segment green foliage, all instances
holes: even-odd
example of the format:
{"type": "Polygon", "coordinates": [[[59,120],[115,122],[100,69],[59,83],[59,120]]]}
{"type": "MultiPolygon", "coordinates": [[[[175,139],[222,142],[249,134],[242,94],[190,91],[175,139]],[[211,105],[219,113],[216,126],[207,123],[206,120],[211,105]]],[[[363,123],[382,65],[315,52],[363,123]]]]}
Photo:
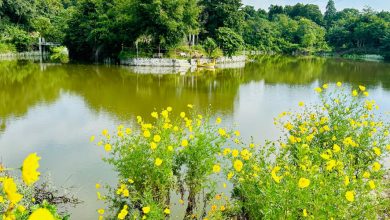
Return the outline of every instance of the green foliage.
{"type": "Polygon", "coordinates": [[[216,37],[218,44],[227,56],[232,56],[236,53],[241,50],[244,45],[244,41],[241,36],[232,30],[232,29],[224,27],[222,27],[218,29],[216,33],[216,37]]]}
{"type": "Polygon", "coordinates": [[[55,47],[51,49],[52,55],[51,53],[50,59],[55,62],[66,63],[70,62],[69,61],[68,51],[66,47],[61,46],[59,47],[55,47]]]}
{"type": "MultiPolygon", "coordinates": [[[[249,219],[300,219],[306,218],[330,219],[335,218],[352,219],[358,216],[367,219],[378,219],[387,208],[389,200],[384,193],[387,181],[383,178],[387,170],[380,165],[388,156],[390,148],[389,127],[388,122],[381,121],[374,112],[376,107],[375,102],[362,97],[369,96],[362,85],[352,92],[335,86],[339,91],[333,92],[320,88],[315,89],[320,93],[321,104],[316,105],[304,106],[304,102],[300,105],[302,109],[296,113],[284,112],[276,119],[275,124],[280,125],[285,133],[277,142],[269,142],[258,148],[243,146],[241,152],[234,155],[228,148],[225,152],[231,164],[226,170],[226,174],[234,184],[233,197],[237,199],[236,207],[232,208],[236,215],[243,216],[249,219]],[[243,162],[240,167],[237,161],[243,162]]],[[[328,84],[323,86],[328,89],[328,84]]]]}
{"type": "MultiPolygon", "coordinates": [[[[189,105],[189,112],[180,112],[180,117],[171,116],[173,110],[169,107],[160,112],[151,112],[153,123],[147,123],[139,116],[137,117],[138,125],[135,131],[119,126],[115,135],[110,136],[107,130],[103,130],[103,139],[99,142],[110,154],[105,160],[114,166],[118,173],[119,179],[118,187],[110,188],[109,201],[115,215],[123,215],[137,218],[144,215],[152,219],[163,219],[169,214],[166,209],[170,210],[170,205],[173,199],[172,193],[177,192],[182,200],[186,199],[188,203],[185,215],[189,217],[195,214],[196,206],[202,204],[196,199],[203,190],[213,190],[212,168],[218,158],[217,156],[226,140],[225,135],[218,135],[218,127],[207,118],[191,110],[193,105],[189,105]]],[[[202,202],[208,202],[208,198],[204,198],[202,202]]]]}
{"type": "Polygon", "coordinates": [[[335,3],[334,0],[329,0],[327,4],[326,9],[324,16],[324,19],[326,27],[329,28],[332,24],[334,19],[335,19],[337,11],[335,7],[335,3]]]}
{"type": "Polygon", "coordinates": [[[34,39],[32,36],[30,36],[28,32],[24,31],[21,27],[17,26],[7,26],[4,32],[3,31],[2,39],[6,42],[11,44],[15,46],[16,50],[19,52],[26,51],[30,50],[34,39]]]}
{"type": "Polygon", "coordinates": [[[9,53],[16,52],[16,49],[14,45],[13,44],[5,43],[1,43],[0,41],[0,53],[9,53]]]}
{"type": "Polygon", "coordinates": [[[215,51],[218,47],[217,43],[211,38],[208,37],[203,43],[203,47],[204,47],[207,53],[208,57],[213,57],[213,55],[215,51]]]}

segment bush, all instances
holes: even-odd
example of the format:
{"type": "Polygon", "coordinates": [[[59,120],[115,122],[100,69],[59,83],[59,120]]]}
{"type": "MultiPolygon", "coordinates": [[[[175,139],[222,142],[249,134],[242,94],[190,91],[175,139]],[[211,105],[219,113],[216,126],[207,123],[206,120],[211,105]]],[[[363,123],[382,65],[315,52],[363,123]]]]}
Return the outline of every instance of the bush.
{"type": "Polygon", "coordinates": [[[0,53],[12,53],[16,52],[16,49],[14,45],[6,43],[1,43],[0,41],[0,53]]]}
{"type": "Polygon", "coordinates": [[[302,111],[295,113],[288,112],[282,113],[276,121],[285,131],[285,136],[276,142],[270,142],[260,149],[244,148],[238,156],[227,155],[232,164],[226,172],[234,185],[233,196],[238,202],[237,215],[245,216],[251,219],[300,219],[304,218],[325,219],[354,219],[358,218],[367,219],[379,219],[378,214],[384,211],[389,204],[389,199],[382,198],[385,185],[384,175],[385,171],[380,163],[387,157],[390,149],[389,130],[389,124],[381,121],[373,112],[377,107],[374,101],[363,98],[369,95],[364,86],[352,91],[352,97],[343,93],[328,91],[328,85],[316,89],[320,94],[321,105],[305,106],[301,103],[302,111]],[[243,162],[237,165],[237,161],[243,162]]]}
{"type": "Polygon", "coordinates": [[[229,28],[223,27],[222,27],[217,30],[217,42],[218,44],[229,57],[233,56],[236,53],[241,50],[244,45],[244,41],[241,36],[229,28]]]}
{"type": "Polygon", "coordinates": [[[174,192],[178,195],[182,204],[186,199],[188,203],[185,213],[187,217],[197,214],[201,204],[207,205],[213,194],[214,179],[212,177],[214,167],[218,168],[218,154],[221,150],[221,146],[225,143],[227,134],[223,128],[218,129],[215,123],[211,122],[209,117],[198,114],[192,110],[192,105],[188,105],[189,111],[180,113],[180,117],[172,117],[173,111],[171,106],[159,113],[152,112],[153,123],[146,123],[139,115],[137,118],[139,129],[133,131],[120,125],[116,132],[110,136],[107,130],[102,131],[103,139],[97,143],[103,146],[109,154],[105,161],[113,165],[118,173],[119,179],[117,187],[109,187],[111,193],[107,197],[113,212],[120,219],[129,218],[137,218],[144,216],[150,219],[164,219],[169,216],[174,192]],[[206,192],[205,196],[200,194],[206,192]]]}
{"type": "Polygon", "coordinates": [[[67,63],[69,62],[69,58],[68,49],[66,47],[62,46],[58,47],[55,47],[51,49],[51,53],[50,59],[55,62],[67,63]]]}

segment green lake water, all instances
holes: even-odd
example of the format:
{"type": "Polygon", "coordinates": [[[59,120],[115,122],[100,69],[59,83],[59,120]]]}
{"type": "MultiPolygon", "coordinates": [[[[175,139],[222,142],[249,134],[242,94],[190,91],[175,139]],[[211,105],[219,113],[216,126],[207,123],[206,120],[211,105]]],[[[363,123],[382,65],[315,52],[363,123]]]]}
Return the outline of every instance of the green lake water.
{"type": "Polygon", "coordinates": [[[203,111],[211,107],[213,114],[221,116],[226,124],[235,123],[245,138],[253,137],[260,142],[266,139],[276,139],[280,133],[273,123],[273,118],[283,111],[297,109],[299,100],[307,103],[316,102],[314,88],[325,83],[343,82],[346,87],[361,85],[366,85],[372,98],[380,105],[382,114],[390,112],[390,63],[318,58],[269,57],[263,57],[254,62],[247,63],[244,68],[227,69],[170,74],[148,74],[147,72],[161,72],[170,73],[170,69],[137,69],[129,67],[115,66],[71,64],[64,65],[54,64],[42,64],[24,61],[0,61],[0,161],[10,167],[19,166],[26,155],[35,151],[42,157],[40,169],[43,175],[50,175],[55,185],[69,187],[84,203],[71,210],[73,219],[97,219],[96,210],[103,205],[96,200],[95,182],[115,183],[115,174],[110,167],[100,160],[104,155],[103,149],[89,142],[89,136],[100,133],[103,128],[113,129],[120,124],[131,125],[138,114],[149,119],[150,112],[171,105],[176,113],[185,110],[188,103],[203,111]]]}

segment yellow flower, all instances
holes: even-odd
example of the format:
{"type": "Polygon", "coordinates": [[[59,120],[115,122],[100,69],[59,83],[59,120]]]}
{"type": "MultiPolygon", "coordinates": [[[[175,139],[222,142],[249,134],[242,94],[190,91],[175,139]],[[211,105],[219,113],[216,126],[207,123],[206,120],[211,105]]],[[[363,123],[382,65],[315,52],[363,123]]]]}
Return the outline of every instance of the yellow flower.
{"type": "Polygon", "coordinates": [[[353,191],[347,191],[345,194],[345,196],[347,200],[347,201],[352,202],[354,201],[354,196],[355,192],[353,191]]]}
{"type": "Polygon", "coordinates": [[[181,144],[183,147],[187,147],[188,145],[188,140],[184,139],[183,139],[181,143],[181,144]]]}
{"type": "Polygon", "coordinates": [[[134,183],[134,180],[132,179],[128,179],[128,181],[130,184],[134,183]]]}
{"type": "Polygon", "coordinates": [[[223,155],[225,155],[225,156],[231,152],[231,149],[229,148],[225,148],[223,151],[223,155]]]}
{"type": "Polygon", "coordinates": [[[317,93],[321,93],[322,91],[323,90],[319,87],[315,88],[315,90],[317,93]]]}
{"type": "Polygon", "coordinates": [[[375,182],[372,180],[371,180],[367,183],[369,183],[370,190],[371,188],[372,190],[376,188],[375,182]]]}
{"type": "Polygon", "coordinates": [[[381,149],[377,147],[374,147],[373,150],[376,155],[379,156],[381,155],[381,149]]]}
{"type": "Polygon", "coordinates": [[[367,97],[369,96],[369,94],[366,90],[364,93],[363,91],[363,95],[367,97]]]}
{"type": "Polygon", "coordinates": [[[235,131],[234,133],[237,137],[240,136],[240,131],[236,130],[238,131],[235,131]]]}
{"type": "Polygon", "coordinates": [[[233,172],[229,172],[227,176],[227,179],[230,180],[234,175],[234,173],[233,172]]]}
{"type": "Polygon", "coordinates": [[[276,168],[275,166],[271,172],[271,175],[274,181],[278,183],[280,183],[280,182],[282,178],[282,176],[277,176],[277,172],[281,169],[279,166],[276,166],[276,168]]]}
{"type": "Polygon", "coordinates": [[[218,117],[216,120],[216,124],[220,124],[222,121],[222,119],[218,117]]]}
{"type": "Polygon", "coordinates": [[[143,206],[142,210],[144,214],[148,214],[150,211],[150,207],[148,206],[144,207],[143,206]]]}
{"type": "Polygon", "coordinates": [[[381,164],[377,162],[374,162],[372,166],[373,170],[375,171],[379,171],[381,168],[381,164]]]}
{"type": "Polygon", "coordinates": [[[349,176],[345,176],[344,181],[344,185],[347,186],[349,185],[350,181],[349,176]]]}
{"type": "Polygon", "coordinates": [[[353,96],[357,96],[358,94],[359,93],[355,90],[353,90],[352,95],[353,96]]]}
{"type": "Polygon", "coordinates": [[[368,172],[366,171],[363,173],[363,177],[367,179],[371,177],[369,176],[372,175],[368,172]]]}
{"type": "Polygon", "coordinates": [[[103,137],[104,136],[107,136],[108,134],[108,130],[106,129],[105,128],[102,132],[103,137]]]}
{"type": "Polygon", "coordinates": [[[120,212],[117,217],[119,217],[117,218],[121,220],[125,219],[128,213],[128,207],[129,206],[125,205],[124,206],[120,212]]]}
{"type": "Polygon", "coordinates": [[[155,143],[156,142],[157,143],[161,141],[161,139],[160,135],[154,135],[153,139],[155,143]]]}
{"type": "Polygon", "coordinates": [[[50,211],[45,208],[38,208],[29,216],[28,220],[55,220],[54,216],[52,215],[50,211]]]}
{"type": "Polygon", "coordinates": [[[219,128],[218,132],[221,136],[225,136],[226,135],[226,131],[222,128],[219,128]]]}
{"type": "Polygon", "coordinates": [[[341,82],[337,82],[336,86],[337,85],[339,88],[340,86],[341,88],[342,84],[341,82]]]}
{"type": "Polygon", "coordinates": [[[96,189],[98,189],[102,186],[98,183],[96,183],[95,186],[96,189]]]}
{"type": "Polygon", "coordinates": [[[90,142],[93,142],[95,140],[95,136],[92,135],[90,138],[90,142]]]}
{"type": "Polygon", "coordinates": [[[307,217],[308,216],[307,211],[305,208],[303,211],[303,217],[307,217]]]}
{"type": "Polygon", "coordinates": [[[333,152],[336,153],[340,152],[341,149],[339,145],[335,144],[333,146],[333,152]]]}
{"type": "Polygon", "coordinates": [[[158,113],[156,112],[152,112],[151,115],[152,117],[157,119],[158,117],[158,113]]]}
{"type": "Polygon", "coordinates": [[[249,160],[251,156],[251,152],[250,154],[249,150],[245,149],[241,151],[241,157],[245,160],[249,160]]]}
{"type": "Polygon", "coordinates": [[[3,181],[3,189],[5,193],[6,194],[9,201],[13,204],[17,204],[23,197],[22,195],[17,192],[17,188],[16,184],[12,178],[8,178],[6,177],[3,181]]]}
{"type": "Polygon", "coordinates": [[[324,84],[322,87],[325,89],[329,88],[328,87],[328,84],[324,84]]]}
{"type": "Polygon", "coordinates": [[[162,164],[163,160],[159,158],[156,158],[155,160],[155,164],[156,166],[160,166],[162,164]]]}
{"type": "Polygon", "coordinates": [[[172,212],[169,210],[171,209],[167,208],[165,210],[164,208],[164,213],[168,215],[172,212]]]}
{"type": "Polygon", "coordinates": [[[181,112],[180,115],[181,118],[184,118],[186,116],[185,112],[181,112]]]}
{"type": "Polygon", "coordinates": [[[151,142],[150,145],[152,150],[155,150],[157,148],[157,144],[155,142],[151,142]]]}
{"type": "Polygon", "coordinates": [[[298,184],[299,188],[305,188],[309,186],[310,184],[310,180],[305,178],[300,178],[298,184]]]}
{"type": "Polygon", "coordinates": [[[168,118],[169,114],[170,113],[166,110],[163,110],[161,113],[161,114],[166,120],[168,118]]]}
{"type": "Polygon", "coordinates": [[[192,109],[193,107],[193,105],[192,104],[188,104],[187,107],[192,109]]]}
{"type": "Polygon", "coordinates": [[[303,103],[302,101],[297,104],[301,107],[305,106],[304,105],[304,101],[303,103]]]}
{"type": "Polygon", "coordinates": [[[150,131],[149,130],[145,130],[143,134],[145,138],[149,138],[151,135],[150,131]]]}
{"type": "Polygon", "coordinates": [[[124,189],[122,193],[123,196],[125,197],[129,197],[129,190],[128,189],[124,189]]]}
{"type": "Polygon", "coordinates": [[[111,151],[112,147],[111,145],[107,143],[108,144],[105,144],[104,148],[106,152],[107,152],[111,151]]]}
{"type": "Polygon", "coordinates": [[[235,160],[234,163],[234,169],[238,172],[240,172],[242,170],[243,166],[243,164],[241,160],[235,160]]]}
{"type": "Polygon", "coordinates": [[[366,89],[366,87],[361,85],[359,85],[359,87],[360,91],[364,92],[366,89]]]}
{"type": "Polygon", "coordinates": [[[167,150],[172,152],[174,150],[173,147],[174,146],[169,145],[167,148],[167,150]]]}
{"type": "Polygon", "coordinates": [[[220,207],[220,211],[225,211],[226,209],[224,205],[221,205],[220,207]]]}
{"type": "Polygon", "coordinates": [[[39,167],[39,161],[41,158],[37,156],[37,153],[33,153],[29,155],[28,155],[24,161],[23,163],[22,172],[22,176],[23,180],[28,187],[37,181],[38,181],[40,174],[37,170],[39,167]]]}
{"type": "Polygon", "coordinates": [[[171,112],[173,110],[172,107],[168,106],[167,109],[168,112],[171,112]]]}
{"type": "Polygon", "coordinates": [[[235,149],[233,150],[232,151],[232,155],[233,157],[237,157],[239,155],[239,151],[235,149]]]}
{"type": "Polygon", "coordinates": [[[215,173],[219,173],[221,169],[221,168],[219,164],[215,164],[213,167],[213,172],[215,173]]]}
{"type": "Polygon", "coordinates": [[[101,215],[103,215],[105,211],[104,209],[98,209],[98,211],[97,212],[101,215]]]}

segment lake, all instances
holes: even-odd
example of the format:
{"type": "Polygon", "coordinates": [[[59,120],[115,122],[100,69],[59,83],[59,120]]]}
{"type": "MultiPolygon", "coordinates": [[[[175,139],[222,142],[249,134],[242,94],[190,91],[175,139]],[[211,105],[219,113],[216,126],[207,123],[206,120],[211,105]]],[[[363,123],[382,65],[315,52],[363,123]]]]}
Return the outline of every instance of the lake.
{"type": "Polygon", "coordinates": [[[105,155],[103,149],[89,142],[90,135],[99,135],[104,128],[114,130],[118,124],[133,125],[137,114],[150,119],[150,112],[171,106],[176,113],[186,109],[187,104],[192,104],[200,110],[212,109],[213,114],[221,116],[226,124],[236,124],[244,138],[254,137],[256,141],[262,142],[266,139],[275,139],[280,135],[279,131],[273,124],[273,118],[283,111],[298,108],[298,102],[312,103],[317,101],[314,88],[325,83],[343,82],[347,86],[366,85],[372,98],[376,100],[382,113],[390,113],[390,63],[357,61],[328,58],[300,58],[276,56],[263,56],[253,62],[247,63],[244,68],[228,69],[219,69],[215,71],[201,71],[184,74],[148,74],[132,67],[76,64],[42,64],[25,61],[0,61],[0,161],[10,167],[19,167],[25,156],[32,152],[37,152],[42,157],[40,170],[44,176],[50,175],[55,185],[59,186],[70,187],[84,203],[71,210],[73,219],[97,219],[96,210],[103,205],[96,198],[95,183],[115,183],[115,175],[110,166],[100,160],[105,155]]]}

